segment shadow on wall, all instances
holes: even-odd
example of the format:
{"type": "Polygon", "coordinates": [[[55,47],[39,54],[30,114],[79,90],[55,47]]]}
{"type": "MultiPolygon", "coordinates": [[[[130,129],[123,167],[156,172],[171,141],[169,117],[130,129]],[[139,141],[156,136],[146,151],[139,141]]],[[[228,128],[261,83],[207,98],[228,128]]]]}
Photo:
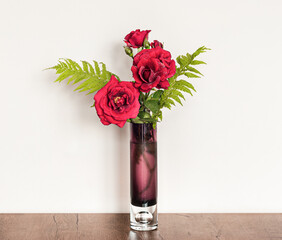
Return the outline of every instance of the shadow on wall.
{"type": "MultiPolygon", "coordinates": [[[[116,152],[110,155],[115,157],[117,159],[110,159],[110,161],[102,161],[104,166],[101,168],[105,170],[113,166],[109,165],[113,161],[117,161],[113,164],[118,168],[113,169],[114,173],[111,179],[110,185],[115,185],[115,193],[112,194],[116,197],[117,205],[116,207],[119,212],[128,212],[129,196],[129,123],[126,123],[124,127],[120,128],[117,126],[111,126],[111,135],[115,140],[115,146],[111,146],[116,152]]],[[[60,83],[54,83],[63,86],[59,91],[61,92],[61,96],[67,99],[69,106],[75,106],[73,114],[74,114],[73,119],[78,125],[86,128],[89,126],[98,126],[102,124],[99,118],[96,114],[96,109],[90,107],[93,103],[93,98],[94,94],[86,95],[86,92],[79,93],[73,91],[80,83],[74,85],[72,84],[67,84],[67,80],[60,83]]],[[[130,68],[132,64],[132,60],[124,53],[123,45],[119,43],[114,45],[112,51],[112,55],[113,63],[116,69],[116,74],[121,77],[122,80],[130,81],[133,79],[122,79],[126,76],[131,76],[130,68]]],[[[47,77],[50,82],[52,82],[58,77],[55,73],[55,71],[45,71],[48,73],[47,77]]],[[[105,179],[101,182],[105,184],[104,189],[107,189],[109,177],[105,171],[105,179]]],[[[101,141],[107,144],[107,133],[104,134],[105,138],[101,141]]],[[[111,71],[110,65],[107,65],[108,70],[111,71]]],[[[105,158],[107,158],[107,153],[105,153],[105,158]]]]}
{"type": "Polygon", "coordinates": [[[129,203],[129,149],[129,123],[126,123],[123,129],[117,129],[119,130],[117,142],[117,150],[118,148],[117,155],[118,166],[117,170],[118,172],[116,176],[117,176],[116,183],[118,186],[116,187],[118,199],[119,203],[118,202],[118,207],[119,211],[123,212],[127,212],[130,210],[128,209],[129,203]]]}
{"type": "MultiPolygon", "coordinates": [[[[117,140],[116,143],[118,167],[116,170],[117,171],[116,178],[116,187],[118,199],[118,209],[122,212],[128,212],[129,200],[129,168],[129,123],[126,123],[122,129],[116,127],[115,135],[117,140]]],[[[113,62],[112,62],[117,70],[116,74],[120,77],[122,81],[131,81],[133,80],[131,71],[132,61],[129,56],[126,55],[124,51],[123,44],[119,42],[117,44],[113,45],[112,50],[112,56],[113,62]]]]}
{"type": "MultiPolygon", "coordinates": [[[[107,144],[107,138],[109,131],[111,136],[115,139],[114,144],[116,146],[111,146],[112,149],[114,149],[115,153],[109,155],[112,156],[116,159],[101,159],[104,165],[102,169],[106,170],[113,167],[112,166],[113,161],[117,161],[113,164],[117,168],[111,170],[115,172],[110,179],[106,172],[104,173],[105,179],[101,182],[105,184],[104,189],[109,189],[108,184],[111,186],[115,186],[115,192],[110,195],[116,196],[116,208],[120,212],[128,212],[129,196],[129,131],[129,123],[126,123],[123,128],[119,128],[119,127],[115,125],[111,125],[108,133],[103,136],[106,138],[101,141],[107,144]]],[[[93,126],[97,126],[102,124],[99,118],[96,114],[95,108],[90,108],[89,101],[89,95],[87,96],[80,96],[78,106],[84,106],[77,109],[81,124],[81,120],[87,125],[93,126]]],[[[109,128],[109,126],[102,126],[105,128],[109,128]]],[[[105,153],[105,158],[107,158],[107,153],[105,153]]],[[[107,196],[106,192],[104,196],[107,196]]],[[[92,102],[92,97],[90,99],[92,102]]],[[[73,93],[72,91],[69,92],[73,93]]]]}

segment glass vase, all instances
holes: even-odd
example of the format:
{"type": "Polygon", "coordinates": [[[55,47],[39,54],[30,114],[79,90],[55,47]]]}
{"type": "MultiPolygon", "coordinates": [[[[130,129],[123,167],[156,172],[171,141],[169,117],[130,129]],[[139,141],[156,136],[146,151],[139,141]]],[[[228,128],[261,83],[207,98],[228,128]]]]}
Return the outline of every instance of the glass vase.
{"type": "Polygon", "coordinates": [[[140,231],[148,231],[157,229],[158,225],[157,206],[157,128],[154,129],[152,124],[148,123],[139,124],[135,123],[131,123],[130,128],[130,187],[131,197],[130,220],[130,224],[132,229],[140,231]]]}

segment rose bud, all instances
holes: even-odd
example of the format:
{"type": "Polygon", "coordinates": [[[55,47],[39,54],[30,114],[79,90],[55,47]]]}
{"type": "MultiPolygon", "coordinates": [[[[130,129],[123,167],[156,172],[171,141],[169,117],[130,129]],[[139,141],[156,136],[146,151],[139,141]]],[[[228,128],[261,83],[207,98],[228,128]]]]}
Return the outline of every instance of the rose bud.
{"type": "Polygon", "coordinates": [[[148,40],[146,39],[145,38],[143,45],[146,49],[149,49],[150,48],[150,44],[148,40]]]}
{"type": "Polygon", "coordinates": [[[151,30],[140,31],[140,29],[138,29],[136,30],[131,32],[125,36],[125,40],[123,41],[128,45],[126,46],[134,48],[138,48],[142,47],[145,40],[146,39],[148,39],[148,35],[151,30]]]}
{"type": "Polygon", "coordinates": [[[158,46],[162,48],[163,48],[163,44],[157,40],[153,40],[155,41],[151,42],[151,44],[150,44],[152,48],[156,48],[158,46]]]}
{"type": "Polygon", "coordinates": [[[126,54],[130,56],[131,57],[133,57],[133,52],[131,48],[126,46],[124,48],[126,54]]]}

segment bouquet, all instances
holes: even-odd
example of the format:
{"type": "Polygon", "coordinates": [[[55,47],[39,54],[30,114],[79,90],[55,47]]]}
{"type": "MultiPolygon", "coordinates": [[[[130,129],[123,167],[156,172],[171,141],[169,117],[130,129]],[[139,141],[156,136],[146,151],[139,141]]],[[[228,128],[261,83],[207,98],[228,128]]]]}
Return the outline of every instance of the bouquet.
{"type": "Polygon", "coordinates": [[[198,55],[205,52],[209,49],[204,46],[200,47],[192,54],[179,55],[176,60],[172,59],[171,54],[165,47],[163,43],[157,40],[149,42],[148,38],[150,30],[141,31],[138,29],[131,32],[125,36],[124,41],[126,45],[124,46],[125,52],[132,60],[131,72],[132,70],[133,81],[123,81],[115,74],[107,70],[105,64],[101,62],[93,61],[93,65],[86,61],[81,61],[81,65],[70,59],[59,59],[58,64],[48,69],[55,69],[59,75],[56,81],[60,82],[67,79],[68,83],[79,84],[75,90],[82,92],[87,91],[89,95],[95,93],[93,108],[94,106],[101,122],[105,125],[114,124],[120,127],[124,126],[126,122],[139,123],[151,123],[155,129],[157,122],[162,121],[163,117],[162,111],[165,108],[171,109],[177,103],[182,105],[182,100],[185,100],[184,93],[192,95],[192,91],[196,92],[194,86],[186,79],[193,78],[199,78],[203,75],[194,67],[206,63],[197,59],[198,55]]]}

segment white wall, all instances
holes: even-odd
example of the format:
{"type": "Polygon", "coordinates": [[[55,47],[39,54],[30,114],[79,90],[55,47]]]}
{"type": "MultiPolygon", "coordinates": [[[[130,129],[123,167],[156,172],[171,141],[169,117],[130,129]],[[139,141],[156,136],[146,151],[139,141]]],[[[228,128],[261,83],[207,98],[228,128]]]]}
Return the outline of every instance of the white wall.
{"type": "Polygon", "coordinates": [[[16,1],[0,1],[0,66],[1,72],[0,117],[0,212],[128,212],[129,196],[129,130],[127,125],[123,130],[113,126],[106,127],[101,125],[94,109],[90,108],[93,96],[73,92],[74,87],[53,82],[56,77],[54,71],[42,71],[42,69],[56,64],[58,58],[67,57],[77,60],[96,60],[105,62],[110,70],[116,73],[124,80],[131,80],[130,60],[123,52],[123,38],[130,31],[137,28],[152,29],[149,39],[165,41],[165,48],[171,51],[173,57],[192,51],[204,44],[213,50],[202,57],[209,64],[201,68],[206,78],[192,81],[199,92],[193,97],[189,97],[183,106],[164,113],[164,121],[159,126],[159,208],[161,212],[282,212],[282,115],[281,111],[282,95],[281,62],[282,24],[282,0],[243,0],[233,1],[217,0],[187,1],[183,0],[165,1],[132,1],[56,0],[40,1],[36,0],[16,1]]]}

